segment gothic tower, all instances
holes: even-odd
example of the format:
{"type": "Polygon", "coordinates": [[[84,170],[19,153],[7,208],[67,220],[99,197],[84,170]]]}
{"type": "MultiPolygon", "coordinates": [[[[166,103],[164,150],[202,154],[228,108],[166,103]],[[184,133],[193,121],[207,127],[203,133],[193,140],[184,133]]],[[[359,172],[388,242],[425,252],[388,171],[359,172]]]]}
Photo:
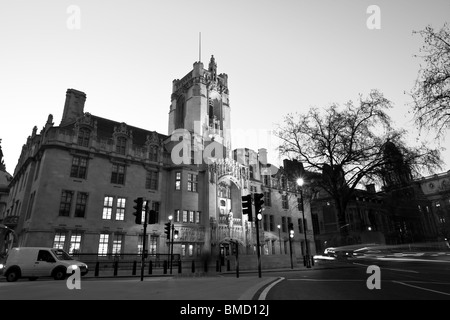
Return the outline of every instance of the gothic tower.
{"type": "Polygon", "coordinates": [[[213,56],[211,56],[208,69],[204,69],[203,62],[195,62],[191,71],[181,79],[175,79],[173,82],[173,91],[171,97],[172,102],[170,107],[169,118],[168,134],[172,135],[176,129],[184,129],[188,131],[193,139],[193,145],[200,144],[205,147],[209,141],[214,141],[223,145],[225,158],[231,157],[230,114],[228,83],[227,85],[228,76],[225,73],[217,74],[217,65],[213,56]]]}

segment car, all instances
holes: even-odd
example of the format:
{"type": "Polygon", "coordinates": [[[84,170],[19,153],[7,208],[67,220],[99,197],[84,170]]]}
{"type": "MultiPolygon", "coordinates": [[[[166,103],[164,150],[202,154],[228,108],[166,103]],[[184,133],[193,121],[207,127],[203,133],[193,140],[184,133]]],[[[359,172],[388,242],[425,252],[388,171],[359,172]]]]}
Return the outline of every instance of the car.
{"type": "Polygon", "coordinates": [[[67,271],[69,266],[77,266],[80,270],[81,276],[88,274],[88,267],[85,263],[75,260],[62,249],[42,247],[19,247],[17,248],[12,248],[8,253],[5,261],[0,268],[0,274],[3,274],[8,282],[12,282],[16,281],[20,278],[27,278],[30,280],[35,280],[41,277],[52,277],[56,280],[64,280],[68,276],[67,271]]]}

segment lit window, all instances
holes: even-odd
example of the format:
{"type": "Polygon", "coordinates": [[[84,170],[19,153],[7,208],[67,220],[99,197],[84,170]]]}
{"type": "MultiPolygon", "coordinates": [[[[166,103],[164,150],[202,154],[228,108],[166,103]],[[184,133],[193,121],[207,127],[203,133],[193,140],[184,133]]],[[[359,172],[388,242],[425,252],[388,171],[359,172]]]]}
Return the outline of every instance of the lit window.
{"type": "Polygon", "coordinates": [[[104,200],[103,211],[102,219],[108,220],[111,219],[112,212],[113,208],[113,197],[109,196],[105,196],[104,200]]]}
{"type": "Polygon", "coordinates": [[[120,198],[117,198],[116,216],[115,219],[118,220],[124,220],[125,207],[126,203],[126,199],[124,198],[118,197],[120,198]]]}
{"type": "Polygon", "coordinates": [[[69,254],[75,254],[80,252],[81,242],[82,235],[78,232],[74,232],[71,236],[70,243],[69,254]]]}
{"type": "Polygon", "coordinates": [[[194,174],[188,174],[188,185],[187,187],[188,191],[195,192],[197,192],[198,176],[194,174]]]}
{"type": "Polygon", "coordinates": [[[122,234],[115,234],[114,237],[113,241],[112,254],[117,255],[115,254],[119,255],[121,253],[122,243],[122,234]]]}
{"type": "Polygon", "coordinates": [[[181,190],[181,172],[176,172],[175,188],[175,190],[181,190]]]}
{"type": "Polygon", "coordinates": [[[58,231],[55,235],[54,239],[53,248],[60,249],[64,249],[65,237],[65,233],[59,232],[58,231]]]}
{"type": "Polygon", "coordinates": [[[99,246],[98,251],[98,256],[106,256],[107,254],[108,248],[109,234],[100,234],[99,246]]]}

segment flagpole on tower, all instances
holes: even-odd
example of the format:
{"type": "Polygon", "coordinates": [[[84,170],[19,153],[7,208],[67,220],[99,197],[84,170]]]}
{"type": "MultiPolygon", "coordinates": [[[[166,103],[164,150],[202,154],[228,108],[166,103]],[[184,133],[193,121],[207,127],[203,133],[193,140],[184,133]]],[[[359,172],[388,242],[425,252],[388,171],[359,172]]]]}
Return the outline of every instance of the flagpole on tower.
{"type": "Polygon", "coordinates": [[[199,32],[199,62],[201,62],[201,32],[199,32]]]}

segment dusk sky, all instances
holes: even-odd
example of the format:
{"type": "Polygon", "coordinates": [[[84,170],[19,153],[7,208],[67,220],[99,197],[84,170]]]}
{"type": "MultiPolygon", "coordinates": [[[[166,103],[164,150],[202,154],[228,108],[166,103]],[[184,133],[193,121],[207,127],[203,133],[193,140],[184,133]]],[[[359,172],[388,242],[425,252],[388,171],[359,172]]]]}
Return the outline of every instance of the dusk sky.
{"type": "MultiPolygon", "coordinates": [[[[207,68],[211,54],[216,58],[218,73],[227,73],[229,86],[233,148],[269,149],[269,161],[278,165],[280,160],[275,151],[277,141],[269,135],[289,112],[306,113],[311,106],[326,107],[334,102],[343,104],[349,100],[357,101],[359,93],[365,96],[373,89],[379,89],[395,106],[389,111],[395,126],[408,129],[411,146],[415,144],[417,137],[435,147],[432,135],[419,137],[410,113],[412,100],[407,93],[411,91],[418,75],[420,59],[415,57],[424,40],[414,32],[431,25],[439,30],[450,17],[450,0],[414,1],[349,1],[251,0],[205,1],[201,0],[141,1],[89,1],[73,0],[23,1],[3,1],[0,7],[0,102],[1,114],[0,136],[7,171],[13,174],[23,145],[35,126],[42,130],[49,114],[53,114],[55,126],[59,125],[63,111],[66,89],[71,88],[86,92],[85,112],[163,134],[168,134],[168,116],[173,80],[181,78],[192,70],[193,63],[199,60],[199,35],[201,31],[201,60],[207,68]],[[379,29],[370,29],[367,23],[373,13],[366,12],[372,4],[380,9],[379,29]]],[[[445,164],[442,171],[450,170],[450,147],[442,153],[445,164]]],[[[450,130],[441,146],[449,142],[450,130]]]]}

